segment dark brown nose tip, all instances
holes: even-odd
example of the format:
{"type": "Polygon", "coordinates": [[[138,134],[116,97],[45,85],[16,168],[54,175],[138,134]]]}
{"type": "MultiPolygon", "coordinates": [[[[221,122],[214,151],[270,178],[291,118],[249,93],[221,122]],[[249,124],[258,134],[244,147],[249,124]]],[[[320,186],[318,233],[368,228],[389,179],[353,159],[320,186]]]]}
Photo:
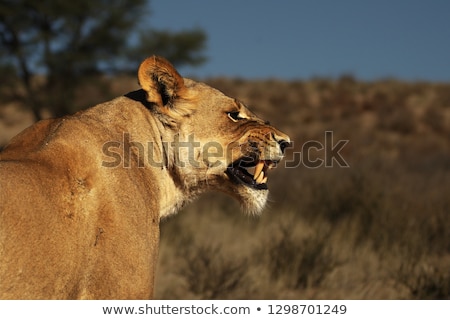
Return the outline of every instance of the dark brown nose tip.
{"type": "Polygon", "coordinates": [[[283,154],[285,150],[285,149],[289,147],[290,146],[290,142],[289,142],[285,140],[281,140],[279,143],[281,151],[282,151],[283,154]]]}

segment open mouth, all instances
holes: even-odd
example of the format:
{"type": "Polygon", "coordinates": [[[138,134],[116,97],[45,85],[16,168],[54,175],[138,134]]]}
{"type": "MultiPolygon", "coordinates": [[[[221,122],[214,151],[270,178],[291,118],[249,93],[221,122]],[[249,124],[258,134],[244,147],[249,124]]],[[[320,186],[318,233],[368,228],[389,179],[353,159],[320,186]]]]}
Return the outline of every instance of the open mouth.
{"type": "Polygon", "coordinates": [[[226,172],[232,181],[236,183],[243,184],[249,187],[259,190],[264,190],[268,189],[267,184],[267,170],[274,168],[276,163],[272,161],[268,160],[263,160],[249,161],[242,158],[233,163],[227,168],[226,172]],[[246,169],[253,171],[252,173],[246,169]]]}

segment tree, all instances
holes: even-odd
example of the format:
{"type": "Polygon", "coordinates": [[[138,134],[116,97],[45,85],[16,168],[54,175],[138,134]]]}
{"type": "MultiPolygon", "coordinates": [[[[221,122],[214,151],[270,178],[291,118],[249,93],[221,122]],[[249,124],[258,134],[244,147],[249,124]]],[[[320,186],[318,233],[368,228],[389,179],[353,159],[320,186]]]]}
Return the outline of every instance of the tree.
{"type": "Polygon", "coordinates": [[[147,0],[45,0],[41,1],[29,0],[0,0],[0,71],[8,75],[8,82],[14,78],[21,84],[10,90],[11,96],[22,101],[31,108],[37,120],[41,119],[43,110],[51,106],[51,113],[55,116],[60,116],[74,111],[73,102],[77,88],[104,73],[113,74],[125,71],[136,70],[140,61],[150,54],[161,54],[177,65],[188,64],[195,65],[204,62],[205,58],[202,52],[205,46],[206,36],[202,30],[196,29],[176,33],[168,31],[146,30],[139,30],[139,22],[148,17],[147,0]],[[36,77],[41,73],[45,77],[36,77]]]}

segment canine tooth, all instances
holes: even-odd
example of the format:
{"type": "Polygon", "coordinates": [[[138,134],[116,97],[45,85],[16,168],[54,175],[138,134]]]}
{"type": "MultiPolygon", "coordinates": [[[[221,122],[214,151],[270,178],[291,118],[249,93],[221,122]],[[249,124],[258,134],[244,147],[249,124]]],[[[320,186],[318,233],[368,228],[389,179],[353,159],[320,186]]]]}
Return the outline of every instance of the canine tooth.
{"type": "Polygon", "coordinates": [[[260,175],[260,174],[262,171],[264,167],[264,161],[259,161],[257,165],[255,167],[254,178],[253,176],[254,180],[258,180],[257,179],[260,175]]]}
{"type": "Polygon", "coordinates": [[[259,175],[255,180],[258,184],[261,184],[264,179],[264,172],[261,171],[259,175]]]}
{"type": "Polygon", "coordinates": [[[264,184],[266,183],[268,179],[266,175],[262,180],[261,183],[264,184]]]}

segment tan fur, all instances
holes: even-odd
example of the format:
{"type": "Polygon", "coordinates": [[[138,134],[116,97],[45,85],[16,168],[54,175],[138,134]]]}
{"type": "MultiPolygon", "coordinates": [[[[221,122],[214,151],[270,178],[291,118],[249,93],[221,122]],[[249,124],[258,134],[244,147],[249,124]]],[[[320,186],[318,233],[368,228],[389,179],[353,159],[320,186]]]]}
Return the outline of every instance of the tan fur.
{"type": "Polygon", "coordinates": [[[167,60],[159,57],[150,57],[141,64],[138,76],[142,89],[67,117],[39,122],[16,136],[0,154],[0,299],[145,299],[152,298],[155,268],[158,252],[160,219],[175,212],[205,190],[219,190],[227,193],[239,200],[246,211],[256,213],[261,211],[267,199],[268,190],[256,190],[230,180],[225,171],[228,165],[250,152],[257,153],[262,160],[279,161],[282,156],[281,141],[289,142],[289,138],[251,113],[243,104],[204,84],[182,78],[167,60]],[[195,141],[199,146],[193,149],[173,147],[173,141],[195,141]],[[229,112],[239,112],[239,121],[229,117],[229,112]],[[221,154],[216,150],[218,144],[228,151],[221,154]]]}

